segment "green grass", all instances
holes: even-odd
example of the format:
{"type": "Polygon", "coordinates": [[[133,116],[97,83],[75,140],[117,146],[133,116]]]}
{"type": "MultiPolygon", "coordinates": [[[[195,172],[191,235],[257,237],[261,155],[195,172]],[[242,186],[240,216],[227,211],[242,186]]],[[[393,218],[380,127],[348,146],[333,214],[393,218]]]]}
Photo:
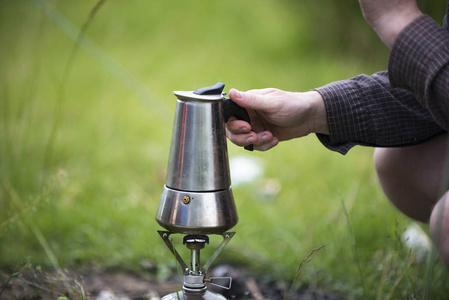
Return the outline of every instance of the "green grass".
{"type": "MultiPolygon", "coordinates": [[[[295,91],[305,91],[332,81],[384,69],[389,55],[352,6],[353,14],[349,11],[341,32],[338,14],[330,9],[319,14],[323,1],[305,3],[294,1],[150,1],[106,1],[87,28],[86,35],[75,54],[65,82],[63,76],[75,44],[64,32],[64,17],[81,29],[95,4],[90,2],[67,3],[48,1],[61,15],[51,15],[52,10],[39,9],[39,1],[0,1],[0,267],[6,272],[14,273],[14,266],[30,257],[32,266],[77,268],[89,263],[103,267],[118,266],[140,270],[144,259],[159,265],[159,277],[164,278],[167,268],[175,265],[174,259],[156,232],[159,228],[154,219],[165,177],[175,101],[172,90],[190,90],[222,81],[229,88],[245,89],[272,87],[295,91]]],[[[449,291],[447,286],[448,274],[441,262],[437,261],[430,285],[425,279],[426,262],[418,262],[401,244],[397,237],[411,221],[398,213],[388,202],[378,186],[372,164],[372,149],[356,147],[346,157],[327,151],[313,135],[299,140],[286,142],[266,153],[250,153],[229,143],[230,156],[253,155],[261,159],[265,170],[264,179],[275,179],[281,186],[280,192],[268,200],[259,194],[261,181],[233,188],[240,221],[234,229],[237,233],[217,260],[249,265],[257,272],[266,272],[274,277],[293,282],[299,265],[315,249],[325,245],[302,269],[295,286],[316,285],[342,293],[349,299],[422,299],[427,292],[435,299],[442,299],[449,291]]]]}

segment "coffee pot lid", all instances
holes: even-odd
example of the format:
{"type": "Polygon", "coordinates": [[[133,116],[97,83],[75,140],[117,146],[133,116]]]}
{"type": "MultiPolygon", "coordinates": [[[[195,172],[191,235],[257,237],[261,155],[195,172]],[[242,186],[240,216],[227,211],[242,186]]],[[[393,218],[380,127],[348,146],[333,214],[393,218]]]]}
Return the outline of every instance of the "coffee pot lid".
{"type": "Polygon", "coordinates": [[[194,91],[176,91],[172,92],[177,96],[178,99],[187,101],[190,100],[196,100],[211,101],[222,100],[224,95],[223,90],[225,85],[224,84],[220,82],[212,86],[201,88],[194,91]]]}

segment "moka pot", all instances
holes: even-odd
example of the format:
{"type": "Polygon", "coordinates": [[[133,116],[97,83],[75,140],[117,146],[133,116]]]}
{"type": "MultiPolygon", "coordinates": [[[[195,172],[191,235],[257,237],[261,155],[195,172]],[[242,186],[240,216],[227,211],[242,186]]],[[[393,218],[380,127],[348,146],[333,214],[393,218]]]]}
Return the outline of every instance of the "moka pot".
{"type": "MultiPolygon", "coordinates": [[[[232,193],[225,128],[225,124],[231,115],[249,122],[249,116],[245,110],[224,96],[223,89],[225,84],[217,83],[216,85],[194,91],[178,91],[172,92],[177,96],[177,100],[173,130],[165,185],[161,196],[156,218],[157,222],[164,228],[172,232],[190,234],[220,234],[236,225],[238,221],[237,212],[232,193]]],[[[247,150],[252,150],[252,146],[248,146],[247,150]]]]}

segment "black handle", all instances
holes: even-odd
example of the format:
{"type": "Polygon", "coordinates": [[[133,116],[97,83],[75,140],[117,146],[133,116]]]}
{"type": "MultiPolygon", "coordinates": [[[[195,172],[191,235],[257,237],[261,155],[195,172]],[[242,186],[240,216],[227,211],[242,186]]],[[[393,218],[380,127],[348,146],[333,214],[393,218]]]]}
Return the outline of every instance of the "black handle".
{"type": "MultiPolygon", "coordinates": [[[[237,119],[245,121],[250,124],[250,119],[248,113],[245,108],[243,108],[238,105],[229,98],[224,97],[223,102],[223,108],[224,120],[226,123],[233,114],[237,119]]],[[[198,89],[192,93],[199,95],[222,95],[225,84],[219,82],[212,86],[198,89]]],[[[244,147],[246,150],[253,151],[255,146],[249,145],[244,147]]]]}
{"type": "MultiPolygon", "coordinates": [[[[245,121],[251,124],[249,115],[246,109],[238,105],[229,98],[225,97],[223,100],[223,107],[224,119],[225,123],[228,121],[230,117],[234,115],[237,119],[245,121]]],[[[248,145],[243,148],[249,151],[253,151],[254,150],[254,146],[252,145],[248,145]]]]}
{"type": "Polygon", "coordinates": [[[201,95],[221,95],[223,91],[225,85],[222,83],[219,82],[213,86],[200,88],[193,92],[194,94],[201,95]]]}

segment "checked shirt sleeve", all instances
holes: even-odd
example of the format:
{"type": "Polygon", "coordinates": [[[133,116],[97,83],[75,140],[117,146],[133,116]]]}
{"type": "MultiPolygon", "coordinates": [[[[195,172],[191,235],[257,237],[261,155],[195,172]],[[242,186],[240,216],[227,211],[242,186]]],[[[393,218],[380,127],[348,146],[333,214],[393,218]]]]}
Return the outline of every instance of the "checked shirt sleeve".
{"type": "Polygon", "coordinates": [[[325,104],[329,131],[329,135],[316,134],[320,140],[327,148],[345,155],[353,146],[358,145],[381,147],[395,147],[416,144],[436,135],[443,131],[435,122],[431,114],[422,105],[411,92],[401,88],[391,88],[388,76],[388,72],[375,73],[371,76],[362,75],[346,80],[338,81],[316,89],[322,95],[325,104]]]}
{"type": "Polygon", "coordinates": [[[421,16],[408,25],[399,35],[395,42],[390,56],[389,67],[389,78],[393,87],[400,87],[412,91],[416,96],[420,103],[430,111],[433,117],[439,125],[447,131],[449,130],[449,32],[442,27],[428,16],[421,16]]]}

